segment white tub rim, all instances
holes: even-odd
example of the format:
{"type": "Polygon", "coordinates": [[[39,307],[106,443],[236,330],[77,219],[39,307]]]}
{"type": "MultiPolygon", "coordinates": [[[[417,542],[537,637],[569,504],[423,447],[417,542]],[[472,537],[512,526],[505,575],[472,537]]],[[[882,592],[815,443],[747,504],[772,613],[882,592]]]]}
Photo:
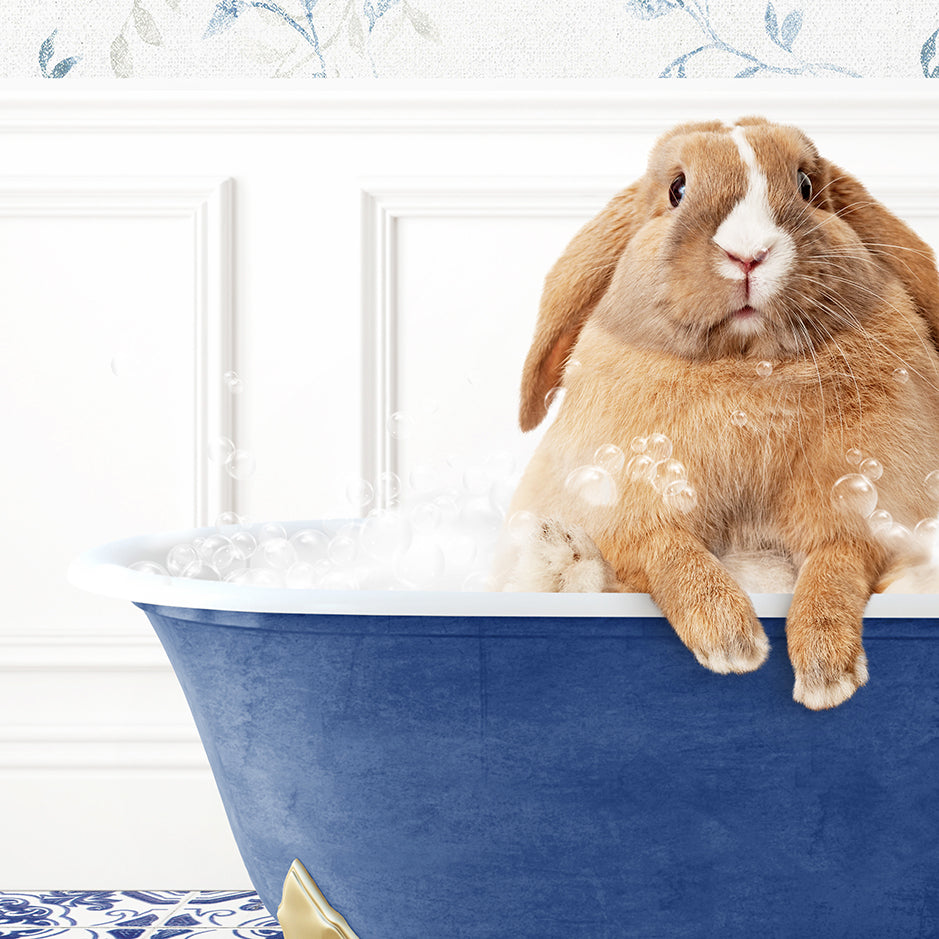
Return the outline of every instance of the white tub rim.
{"type": "MultiPolygon", "coordinates": [[[[152,574],[131,569],[129,565],[144,558],[163,557],[171,546],[221,531],[212,526],[139,535],[113,541],[86,551],[73,561],[68,570],[68,582],[81,589],[110,598],[168,607],[254,613],[274,613],[470,617],[563,617],[662,618],[662,613],[647,593],[548,593],[392,590],[385,591],[304,589],[254,586],[152,574]]],[[[939,619],[939,594],[891,594],[872,595],[865,612],[865,618],[890,619],[939,619]]],[[[757,615],[763,618],[785,618],[793,595],[789,593],[750,593],[757,615]]],[[[316,520],[281,522],[288,534],[307,528],[344,524],[345,520],[334,523],[316,520]]]]}

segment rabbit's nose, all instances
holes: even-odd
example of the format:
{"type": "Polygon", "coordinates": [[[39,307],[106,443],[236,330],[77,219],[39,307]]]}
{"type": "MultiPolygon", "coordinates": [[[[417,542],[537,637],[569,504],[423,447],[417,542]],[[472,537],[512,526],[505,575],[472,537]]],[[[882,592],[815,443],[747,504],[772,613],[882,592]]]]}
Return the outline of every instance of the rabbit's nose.
{"type": "Polygon", "coordinates": [[[746,257],[741,257],[725,249],[725,253],[729,259],[741,267],[744,272],[748,274],[768,257],[770,249],[764,247],[755,252],[752,256],[746,257]]]}

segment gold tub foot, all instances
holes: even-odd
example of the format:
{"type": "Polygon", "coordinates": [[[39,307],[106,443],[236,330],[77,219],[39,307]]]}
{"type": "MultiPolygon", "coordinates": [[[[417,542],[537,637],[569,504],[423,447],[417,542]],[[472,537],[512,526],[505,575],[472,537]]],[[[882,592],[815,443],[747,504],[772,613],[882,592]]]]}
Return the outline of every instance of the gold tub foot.
{"type": "Polygon", "coordinates": [[[342,915],[332,908],[310,875],[299,860],[295,860],[291,866],[284,882],[282,900],[277,912],[277,918],[283,930],[285,939],[358,939],[342,915]]]}

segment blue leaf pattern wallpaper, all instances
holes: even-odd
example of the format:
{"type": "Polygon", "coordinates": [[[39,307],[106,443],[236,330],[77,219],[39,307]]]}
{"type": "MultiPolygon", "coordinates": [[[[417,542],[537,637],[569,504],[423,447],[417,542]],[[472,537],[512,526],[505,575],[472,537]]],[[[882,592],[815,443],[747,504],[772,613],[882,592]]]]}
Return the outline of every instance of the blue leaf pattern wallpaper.
{"type": "Polygon", "coordinates": [[[38,0],[3,10],[0,40],[0,77],[66,80],[77,78],[504,78],[797,77],[939,77],[939,6],[919,0],[909,4],[834,4],[810,0],[609,0],[587,5],[574,0],[480,4],[459,0],[107,0],[91,4],[54,0],[38,0]]]}

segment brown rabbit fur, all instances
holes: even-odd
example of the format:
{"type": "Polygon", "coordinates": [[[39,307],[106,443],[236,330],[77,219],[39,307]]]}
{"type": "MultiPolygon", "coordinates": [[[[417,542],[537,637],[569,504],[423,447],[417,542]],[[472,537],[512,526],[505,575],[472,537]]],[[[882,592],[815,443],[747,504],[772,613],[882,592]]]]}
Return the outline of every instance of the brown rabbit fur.
{"type": "MultiPolygon", "coordinates": [[[[832,486],[849,472],[845,451],[855,447],[884,464],[876,505],[910,528],[936,511],[923,486],[924,477],[939,466],[939,283],[932,250],[851,177],[819,156],[813,144],[798,130],[751,117],[730,128],[718,122],[679,126],[657,141],[645,177],[618,195],[578,233],[547,278],[533,344],[524,368],[519,424],[527,431],[544,419],[548,391],[563,384],[564,401],[523,476],[510,508],[564,523],[570,564],[583,561],[595,543],[607,580],[562,578],[554,588],[648,591],[701,664],[719,672],[747,672],[763,664],[770,647],[749,599],[718,558],[732,546],[781,552],[799,569],[786,629],[795,678],[794,698],[813,709],[837,706],[868,679],[861,620],[869,597],[909,555],[874,536],[866,519],[833,505],[832,486]],[[629,456],[632,439],[655,432],[668,436],[698,499],[689,512],[670,508],[649,482],[620,471],[613,504],[592,505],[564,488],[570,471],[593,462],[596,447],[614,443],[629,456]],[[756,373],[761,359],[772,363],[771,375],[756,373]],[[897,381],[897,368],[907,370],[908,382],[897,381]]],[[[543,589],[516,582],[512,589],[543,589]]]]}

